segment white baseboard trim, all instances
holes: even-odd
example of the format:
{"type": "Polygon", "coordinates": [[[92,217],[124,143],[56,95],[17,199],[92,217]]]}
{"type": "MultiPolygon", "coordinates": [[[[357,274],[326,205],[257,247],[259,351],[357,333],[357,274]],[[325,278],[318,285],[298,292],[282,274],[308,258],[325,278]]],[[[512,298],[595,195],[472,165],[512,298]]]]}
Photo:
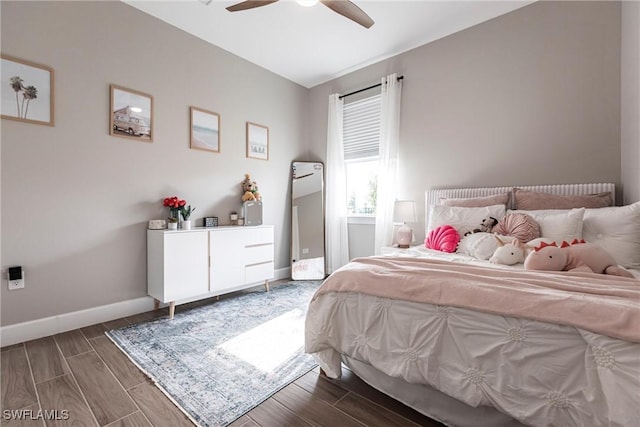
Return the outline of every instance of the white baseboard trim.
{"type": "MultiPolygon", "coordinates": [[[[63,314],[16,324],[0,327],[0,347],[7,346],[60,333],[141,313],[152,310],[154,299],[149,296],[143,297],[63,314]]],[[[290,278],[290,267],[275,270],[274,275],[275,280],[290,278]]]]}
{"type": "Polygon", "coordinates": [[[285,267],[287,268],[283,268],[275,270],[274,275],[274,279],[277,280],[286,279],[291,277],[291,268],[289,267],[285,267]]]}
{"type": "Polygon", "coordinates": [[[6,346],[64,332],[71,330],[149,311],[153,309],[153,298],[147,296],[139,298],[77,311],[6,326],[0,327],[0,346],[6,346]]]}

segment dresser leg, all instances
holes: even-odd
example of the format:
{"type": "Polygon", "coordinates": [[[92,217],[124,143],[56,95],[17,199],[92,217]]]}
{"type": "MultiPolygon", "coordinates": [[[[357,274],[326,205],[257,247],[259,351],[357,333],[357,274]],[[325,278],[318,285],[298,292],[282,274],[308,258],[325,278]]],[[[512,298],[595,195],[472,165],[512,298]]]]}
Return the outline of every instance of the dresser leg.
{"type": "Polygon", "coordinates": [[[169,318],[172,319],[173,319],[175,310],[175,301],[171,301],[169,304],[169,318]]]}
{"type": "Polygon", "coordinates": [[[267,280],[265,280],[264,287],[265,285],[265,289],[268,293],[270,289],[269,286],[269,281],[267,280]]]}
{"type": "Polygon", "coordinates": [[[158,299],[154,299],[154,311],[157,311],[159,309],[160,305],[160,301],[158,299]]]}

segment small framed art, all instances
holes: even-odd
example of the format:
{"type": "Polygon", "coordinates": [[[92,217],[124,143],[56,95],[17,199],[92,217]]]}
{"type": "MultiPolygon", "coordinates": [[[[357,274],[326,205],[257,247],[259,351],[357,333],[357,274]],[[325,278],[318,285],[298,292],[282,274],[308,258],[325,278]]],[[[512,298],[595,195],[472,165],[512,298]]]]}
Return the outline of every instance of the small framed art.
{"type": "Polygon", "coordinates": [[[52,68],[9,56],[1,55],[0,75],[2,76],[1,107],[1,117],[24,122],[54,126],[54,72],[52,68]]]}
{"type": "Polygon", "coordinates": [[[190,140],[190,148],[215,152],[220,152],[220,118],[219,114],[209,111],[197,108],[192,106],[190,109],[190,121],[191,125],[190,140]]]}
{"type": "Polygon", "coordinates": [[[112,84],[110,87],[111,94],[110,98],[111,102],[110,109],[110,135],[127,138],[135,139],[147,142],[153,142],[153,96],[144,93],[112,84]]]}
{"type": "Polygon", "coordinates": [[[247,122],[246,125],[246,157],[265,160],[269,160],[269,128],[255,123],[247,122]]]}

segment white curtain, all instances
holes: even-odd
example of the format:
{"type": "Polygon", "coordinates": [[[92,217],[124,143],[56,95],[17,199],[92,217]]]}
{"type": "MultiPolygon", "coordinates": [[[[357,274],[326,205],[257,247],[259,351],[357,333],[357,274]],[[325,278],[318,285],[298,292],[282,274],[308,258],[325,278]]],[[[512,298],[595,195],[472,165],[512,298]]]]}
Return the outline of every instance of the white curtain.
{"type": "Polygon", "coordinates": [[[382,79],[381,121],[378,176],[377,181],[377,199],[375,233],[375,253],[380,255],[382,247],[390,246],[393,240],[393,209],[396,196],[398,179],[399,135],[401,96],[401,84],[395,73],[382,79]]]}
{"type": "Polygon", "coordinates": [[[347,206],[346,177],[344,155],[343,128],[343,102],[337,93],[329,96],[327,140],[326,173],[326,233],[325,237],[327,265],[327,272],[331,274],[349,261],[349,255],[347,227],[347,206]]]}

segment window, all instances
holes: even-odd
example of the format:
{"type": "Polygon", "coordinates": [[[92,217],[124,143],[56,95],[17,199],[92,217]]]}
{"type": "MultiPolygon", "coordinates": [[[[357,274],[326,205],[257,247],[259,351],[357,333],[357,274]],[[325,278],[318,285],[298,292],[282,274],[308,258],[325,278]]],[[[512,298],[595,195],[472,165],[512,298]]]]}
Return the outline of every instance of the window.
{"type": "Polygon", "coordinates": [[[343,130],[348,206],[348,216],[375,216],[376,212],[378,155],[379,151],[380,122],[381,96],[380,94],[346,104],[343,109],[343,130]]]}

